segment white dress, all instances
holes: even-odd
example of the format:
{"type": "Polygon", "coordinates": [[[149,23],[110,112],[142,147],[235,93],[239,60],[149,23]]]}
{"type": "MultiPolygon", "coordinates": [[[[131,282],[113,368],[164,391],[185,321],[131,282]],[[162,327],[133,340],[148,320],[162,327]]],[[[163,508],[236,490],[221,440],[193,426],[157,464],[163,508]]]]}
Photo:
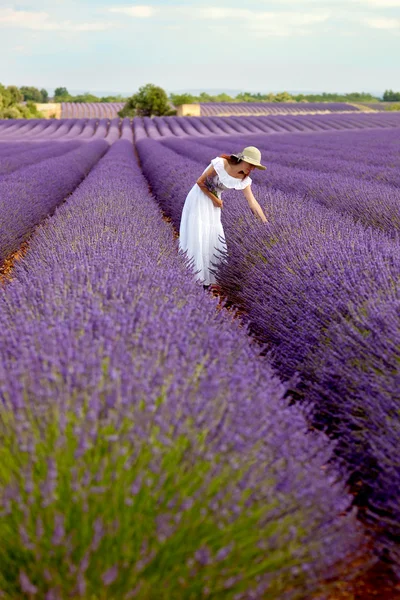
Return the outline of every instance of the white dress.
{"type": "MultiPolygon", "coordinates": [[[[226,245],[224,233],[221,221],[221,209],[215,206],[211,200],[196,183],[189,192],[186,198],[181,217],[179,247],[186,252],[188,257],[193,259],[193,268],[196,273],[196,279],[206,285],[216,283],[215,275],[209,269],[215,269],[221,257],[219,251],[226,251],[226,245]]],[[[224,166],[224,158],[216,157],[211,162],[209,166],[213,166],[217,174],[213,177],[207,178],[206,183],[208,189],[214,189],[219,199],[223,190],[230,189],[242,190],[253,182],[248,175],[243,179],[236,178],[228,174],[224,166]]]]}

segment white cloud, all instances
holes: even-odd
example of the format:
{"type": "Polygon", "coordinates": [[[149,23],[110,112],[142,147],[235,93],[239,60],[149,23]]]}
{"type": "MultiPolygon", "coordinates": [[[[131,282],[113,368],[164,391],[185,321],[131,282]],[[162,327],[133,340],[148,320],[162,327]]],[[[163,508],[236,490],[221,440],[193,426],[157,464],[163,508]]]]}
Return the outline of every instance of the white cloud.
{"type": "Polygon", "coordinates": [[[136,18],[149,18],[153,16],[157,12],[152,6],[144,5],[136,6],[115,7],[109,8],[108,11],[114,13],[122,14],[136,18]]]}
{"type": "Polygon", "coordinates": [[[56,21],[51,19],[48,13],[44,12],[24,11],[17,11],[7,8],[5,9],[0,9],[0,27],[13,27],[32,30],[49,31],[102,31],[110,28],[112,24],[99,22],[83,23],[74,23],[70,21],[56,21]]]}
{"type": "Polygon", "coordinates": [[[317,10],[306,12],[288,10],[283,12],[232,8],[228,8],[217,6],[200,6],[174,5],[154,8],[147,5],[131,6],[110,7],[106,9],[107,14],[124,15],[136,18],[146,18],[155,17],[160,18],[167,28],[169,22],[173,27],[184,26],[190,22],[204,21],[208,28],[215,30],[215,25],[222,26],[226,29],[232,26],[232,22],[239,22],[243,29],[252,34],[267,34],[271,36],[288,36],[298,33],[303,35],[309,32],[309,26],[328,20],[331,15],[331,10],[317,10]]]}
{"type": "Polygon", "coordinates": [[[221,8],[219,7],[208,7],[201,9],[195,9],[196,14],[201,18],[222,19],[236,18],[237,19],[248,19],[254,17],[255,11],[244,9],[221,8]]]}
{"type": "Polygon", "coordinates": [[[291,11],[279,12],[256,11],[244,9],[235,10],[216,7],[207,7],[209,8],[198,9],[197,14],[198,18],[228,21],[226,20],[235,19],[240,21],[246,29],[259,34],[267,34],[271,36],[287,36],[297,33],[304,34],[308,32],[307,27],[319,23],[326,21],[330,18],[331,14],[329,10],[309,12],[295,12],[291,11]]]}
{"type": "MultiPolygon", "coordinates": [[[[359,5],[363,8],[395,8],[400,7],[400,0],[280,0],[280,4],[285,5],[295,5],[316,4],[334,9],[334,8],[341,7],[347,4],[359,5]]],[[[267,3],[270,3],[270,0],[263,0],[267,3]]]]}
{"type": "Polygon", "coordinates": [[[363,22],[371,28],[389,30],[398,30],[400,33],[400,19],[389,18],[381,17],[364,17],[363,22]]]}
{"type": "Polygon", "coordinates": [[[393,8],[400,7],[400,0],[353,0],[351,1],[356,2],[364,5],[366,4],[369,6],[377,8],[393,8]]]}

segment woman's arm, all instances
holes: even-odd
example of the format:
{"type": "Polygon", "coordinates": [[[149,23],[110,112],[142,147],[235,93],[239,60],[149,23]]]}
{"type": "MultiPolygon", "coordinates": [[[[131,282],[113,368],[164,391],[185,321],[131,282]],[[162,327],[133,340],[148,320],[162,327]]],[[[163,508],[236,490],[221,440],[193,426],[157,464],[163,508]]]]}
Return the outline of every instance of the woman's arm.
{"type": "Polygon", "coordinates": [[[223,204],[222,200],[210,192],[205,184],[205,180],[209,177],[213,177],[217,174],[213,166],[210,166],[198,179],[196,182],[202,191],[213,203],[217,207],[222,208],[223,204]]]}
{"type": "Polygon", "coordinates": [[[243,189],[244,195],[248,203],[250,208],[254,214],[260,218],[262,222],[267,222],[267,219],[261,207],[255,198],[252,192],[251,185],[248,185],[247,187],[243,189]]]}

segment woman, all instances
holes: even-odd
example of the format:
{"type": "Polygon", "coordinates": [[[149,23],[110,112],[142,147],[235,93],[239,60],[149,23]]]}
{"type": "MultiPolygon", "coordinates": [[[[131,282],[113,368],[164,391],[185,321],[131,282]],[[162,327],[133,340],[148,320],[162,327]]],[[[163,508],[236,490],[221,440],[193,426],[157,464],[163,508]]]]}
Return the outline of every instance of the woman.
{"type": "Polygon", "coordinates": [[[252,180],[248,175],[256,168],[263,170],[267,168],[261,164],[261,153],[256,147],[250,146],[237,154],[219,156],[213,159],[208,167],[198,179],[186,198],[181,217],[179,246],[193,261],[193,266],[198,280],[202,282],[205,289],[216,282],[215,277],[211,270],[219,258],[219,251],[226,251],[226,244],[221,219],[221,209],[223,205],[221,194],[226,189],[242,190],[252,212],[264,222],[268,221],[259,204],[252,193],[251,186],[252,180]]]}

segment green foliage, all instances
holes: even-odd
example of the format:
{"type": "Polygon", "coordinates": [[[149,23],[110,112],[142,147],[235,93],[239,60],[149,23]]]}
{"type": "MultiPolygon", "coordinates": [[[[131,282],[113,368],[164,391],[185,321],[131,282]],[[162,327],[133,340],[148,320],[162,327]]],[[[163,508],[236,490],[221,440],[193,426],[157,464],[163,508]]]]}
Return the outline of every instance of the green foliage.
{"type": "Polygon", "coordinates": [[[386,101],[400,101],[400,92],[395,92],[392,90],[386,90],[383,95],[383,100],[386,101]]]}
{"type": "Polygon", "coordinates": [[[27,102],[26,105],[21,104],[24,97],[22,92],[15,86],[10,86],[6,87],[0,84],[0,119],[18,119],[22,118],[26,119],[33,118],[42,118],[45,116],[38,111],[35,105],[32,101],[27,102]]]}
{"type": "Polygon", "coordinates": [[[12,105],[13,104],[17,104],[23,101],[24,100],[23,95],[20,91],[17,86],[12,85],[7,87],[7,90],[11,100],[12,105]]]}
{"type": "Polygon", "coordinates": [[[202,92],[198,97],[198,101],[201,102],[208,102],[217,101],[216,98],[216,96],[212,96],[205,92],[202,92]]]}
{"type": "MultiPolygon", "coordinates": [[[[4,599],[24,598],[28,588],[30,597],[90,598],[96,600],[133,597],[144,600],[157,596],[158,600],[205,598],[232,600],[239,594],[250,592],[257,584],[257,576],[269,574],[268,599],[278,600],[290,592],[290,598],[308,598],[304,590],[308,574],[300,569],[302,562],[312,560],[302,515],[281,505],[279,496],[267,503],[261,491],[263,482],[253,475],[259,454],[256,446],[247,463],[233,447],[218,455],[211,452],[206,433],[196,430],[187,422],[184,434],[176,435],[174,425],[166,437],[144,402],[130,408],[131,414],[121,417],[121,408],[107,409],[106,401],[100,411],[72,402],[65,414],[54,404],[37,418],[37,406],[20,408],[0,406],[0,496],[3,500],[0,515],[0,588],[4,599]],[[255,479],[250,488],[243,484],[250,479],[255,479]]],[[[275,468],[271,463],[269,479],[273,486],[275,468]]]]}
{"type": "Polygon", "coordinates": [[[243,92],[245,93],[240,93],[235,97],[234,101],[243,102],[260,102],[265,101],[272,102],[274,99],[274,95],[273,93],[265,94],[257,93],[243,92]]]}
{"type": "Polygon", "coordinates": [[[88,92],[85,93],[80,95],[74,96],[69,96],[69,102],[73,102],[73,103],[77,102],[84,103],[97,103],[101,101],[100,98],[88,92]]]}
{"type": "Polygon", "coordinates": [[[281,93],[276,94],[274,98],[273,97],[273,102],[296,102],[295,98],[287,92],[286,91],[281,93]]]}
{"type": "Polygon", "coordinates": [[[29,101],[26,103],[26,107],[29,111],[31,116],[25,118],[33,118],[31,117],[38,118],[42,118],[43,116],[43,114],[37,109],[36,105],[33,101],[29,101]]]}
{"type": "Polygon", "coordinates": [[[381,100],[379,98],[374,96],[369,93],[361,92],[355,92],[344,94],[332,93],[328,93],[324,92],[321,94],[309,94],[305,95],[303,94],[293,95],[293,98],[297,101],[320,102],[378,102],[381,100]]]}
{"type": "Polygon", "coordinates": [[[68,102],[72,102],[74,97],[70,95],[66,87],[57,87],[54,92],[53,101],[56,103],[68,102]]]}
{"type": "Polygon", "coordinates": [[[24,86],[20,87],[20,93],[22,93],[24,101],[32,101],[38,103],[44,103],[48,102],[48,95],[47,91],[43,89],[41,90],[35,87],[31,86],[24,86]]]}
{"type": "Polygon", "coordinates": [[[54,99],[61,97],[70,96],[66,87],[59,87],[55,89],[54,94],[54,99]]]}
{"type": "Polygon", "coordinates": [[[316,94],[291,94],[285,91],[276,94],[272,93],[263,94],[259,93],[244,92],[237,94],[234,98],[224,93],[213,95],[203,92],[196,96],[189,94],[170,94],[170,101],[176,106],[187,103],[232,102],[379,102],[380,99],[368,93],[360,92],[355,92],[347,94],[328,93],[316,94]]]}
{"type": "Polygon", "coordinates": [[[16,105],[7,107],[2,109],[1,106],[1,99],[0,102],[0,118],[5,119],[14,119],[25,118],[20,109],[16,105]]]}
{"type": "Polygon", "coordinates": [[[63,87],[55,88],[54,97],[54,102],[65,102],[88,103],[111,102],[123,102],[127,99],[120,95],[100,97],[97,96],[88,92],[74,96],[68,92],[67,88],[63,87]]]}
{"type": "Polygon", "coordinates": [[[101,97],[99,101],[101,102],[120,103],[124,102],[128,99],[121,95],[117,95],[113,96],[111,95],[109,96],[105,96],[101,97]]]}
{"type": "Polygon", "coordinates": [[[400,102],[398,103],[394,103],[386,107],[386,110],[391,111],[400,111],[400,102]]]}
{"type": "Polygon", "coordinates": [[[118,113],[120,117],[149,116],[161,116],[166,115],[171,109],[167,94],[162,88],[150,83],[139,88],[138,92],[128,99],[123,109],[118,113]]]}
{"type": "Polygon", "coordinates": [[[188,93],[181,94],[177,94],[171,93],[169,97],[171,101],[174,106],[180,106],[184,104],[192,104],[197,102],[197,98],[193,95],[188,93]]]}
{"type": "Polygon", "coordinates": [[[42,88],[40,91],[40,92],[42,95],[42,103],[48,103],[49,99],[49,95],[46,89],[42,88]]]}

